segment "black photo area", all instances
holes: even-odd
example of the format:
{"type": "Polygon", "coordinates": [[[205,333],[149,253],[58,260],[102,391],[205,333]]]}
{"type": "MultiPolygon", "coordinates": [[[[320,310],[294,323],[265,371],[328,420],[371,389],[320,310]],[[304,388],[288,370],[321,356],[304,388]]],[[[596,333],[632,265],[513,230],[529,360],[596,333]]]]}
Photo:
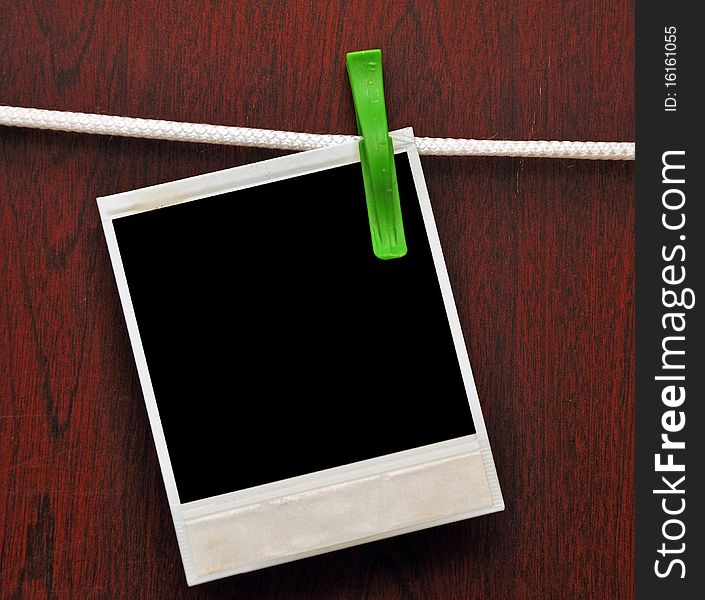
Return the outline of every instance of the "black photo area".
{"type": "Polygon", "coordinates": [[[181,501],[186,502],[475,433],[474,427],[406,153],[395,157],[409,254],[387,262],[373,256],[360,165],[354,164],[116,219],[114,226],[181,501]]]}

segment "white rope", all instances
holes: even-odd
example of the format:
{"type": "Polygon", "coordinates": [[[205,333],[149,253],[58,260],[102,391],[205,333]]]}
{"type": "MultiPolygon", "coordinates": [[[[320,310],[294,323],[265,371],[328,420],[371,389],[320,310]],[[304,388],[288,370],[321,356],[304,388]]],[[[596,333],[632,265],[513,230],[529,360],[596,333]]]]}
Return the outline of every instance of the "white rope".
{"type": "MultiPolygon", "coordinates": [[[[317,134],[180,122],[5,106],[0,106],[0,125],[128,137],[268,148],[300,151],[329,146],[361,139],[353,135],[317,134]]],[[[419,154],[442,156],[489,156],[555,158],[606,160],[635,160],[635,144],[631,142],[523,141],[461,139],[416,137],[419,154]]]]}

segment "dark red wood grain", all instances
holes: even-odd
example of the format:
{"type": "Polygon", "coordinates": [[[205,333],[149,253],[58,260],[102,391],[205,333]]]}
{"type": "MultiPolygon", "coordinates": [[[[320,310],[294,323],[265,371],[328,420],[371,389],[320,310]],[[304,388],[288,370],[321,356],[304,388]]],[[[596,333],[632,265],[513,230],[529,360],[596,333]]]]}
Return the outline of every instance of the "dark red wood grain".
{"type": "MultiPolygon", "coordinates": [[[[631,598],[633,594],[633,420],[634,164],[609,162],[451,158],[422,159],[507,505],[507,511],[187,589],[94,197],[272,157],[272,151],[87,136],[6,128],[0,133],[0,598],[217,598],[394,599],[631,598]]],[[[28,2],[0,0],[0,100],[3,104],[318,132],[355,132],[355,122],[344,65],[345,51],[382,47],[390,126],[414,126],[418,135],[522,139],[633,140],[633,8],[631,0],[371,3],[362,1],[310,3],[78,1],[28,2]]]]}

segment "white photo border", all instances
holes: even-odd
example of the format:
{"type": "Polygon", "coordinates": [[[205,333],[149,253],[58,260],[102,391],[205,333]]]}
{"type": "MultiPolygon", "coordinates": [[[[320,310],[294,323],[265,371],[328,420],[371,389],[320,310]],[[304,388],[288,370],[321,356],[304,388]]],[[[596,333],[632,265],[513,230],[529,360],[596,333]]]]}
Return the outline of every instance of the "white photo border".
{"type": "MultiPolygon", "coordinates": [[[[131,342],[183,562],[187,581],[191,585],[253,569],[232,569],[205,576],[198,575],[186,526],[186,518],[215,512],[261,499],[328,484],[453,455],[463,451],[477,451],[481,453],[493,504],[482,510],[402,529],[339,545],[335,549],[501,510],[504,504],[450,282],[412,129],[406,128],[391,133],[395,153],[407,153],[431,250],[476,432],[472,435],[301,476],[188,503],[181,503],[135,314],[113,224],[114,219],[122,217],[359,162],[359,145],[355,142],[295,154],[104,197],[97,199],[101,219],[131,342]]],[[[291,558],[272,561],[253,567],[258,568],[326,552],[335,548],[323,548],[318,551],[306,552],[291,558]]]]}

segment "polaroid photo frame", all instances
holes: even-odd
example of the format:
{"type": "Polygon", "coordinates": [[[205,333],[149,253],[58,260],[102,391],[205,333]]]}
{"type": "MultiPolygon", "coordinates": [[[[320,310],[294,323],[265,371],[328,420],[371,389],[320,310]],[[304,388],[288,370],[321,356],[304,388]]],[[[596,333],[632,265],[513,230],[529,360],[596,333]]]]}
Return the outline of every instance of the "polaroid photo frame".
{"type": "Polygon", "coordinates": [[[501,510],[504,506],[418,153],[411,128],[392,132],[408,252],[404,258],[382,262],[372,254],[357,142],[310,151],[97,199],[182,557],[189,585],[501,510]]]}

